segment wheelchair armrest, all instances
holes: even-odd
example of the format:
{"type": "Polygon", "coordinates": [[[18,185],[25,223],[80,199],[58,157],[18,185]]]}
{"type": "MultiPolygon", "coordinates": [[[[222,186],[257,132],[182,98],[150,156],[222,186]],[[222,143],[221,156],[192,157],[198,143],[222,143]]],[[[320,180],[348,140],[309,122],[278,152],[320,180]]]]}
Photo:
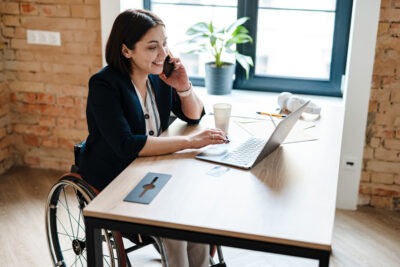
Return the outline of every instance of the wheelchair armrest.
{"type": "Polygon", "coordinates": [[[83,141],[79,143],[74,145],[74,163],[71,167],[71,172],[78,173],[79,173],[79,158],[81,150],[85,145],[85,141],[83,141]]]}

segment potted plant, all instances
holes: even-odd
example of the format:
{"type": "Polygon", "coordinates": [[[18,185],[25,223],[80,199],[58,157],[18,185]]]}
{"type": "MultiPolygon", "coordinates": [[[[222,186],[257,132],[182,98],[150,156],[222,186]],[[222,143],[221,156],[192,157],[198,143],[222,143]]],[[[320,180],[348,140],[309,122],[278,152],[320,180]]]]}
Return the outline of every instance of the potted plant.
{"type": "Polygon", "coordinates": [[[253,61],[251,57],[242,54],[237,51],[237,44],[253,43],[253,40],[244,24],[250,18],[246,17],[241,17],[226,27],[218,28],[215,27],[212,21],[208,23],[204,22],[197,23],[190,27],[185,33],[190,37],[186,42],[191,48],[187,53],[202,53],[207,52],[211,54],[214,60],[214,61],[206,63],[206,72],[205,83],[208,93],[217,95],[228,94],[230,93],[233,85],[233,76],[235,69],[235,63],[224,61],[223,57],[229,54],[233,54],[236,62],[238,62],[241,67],[243,67],[246,73],[246,80],[249,76],[250,67],[253,66],[253,61]]]}

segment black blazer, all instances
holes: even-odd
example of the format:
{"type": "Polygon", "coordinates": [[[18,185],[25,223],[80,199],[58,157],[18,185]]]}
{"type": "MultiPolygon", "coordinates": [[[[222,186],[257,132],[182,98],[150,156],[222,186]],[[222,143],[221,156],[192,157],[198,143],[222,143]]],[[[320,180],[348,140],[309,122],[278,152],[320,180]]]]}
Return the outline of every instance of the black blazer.
{"type": "MultiPolygon", "coordinates": [[[[143,147],[147,139],[145,121],[140,102],[129,76],[122,74],[116,70],[109,67],[105,67],[90,78],[86,112],[89,134],[79,156],[79,170],[85,181],[101,191],[123,170],[137,157],[139,152],[143,147]]],[[[193,120],[186,117],[182,112],[180,99],[175,90],[164,82],[156,75],[149,75],[149,79],[154,90],[161,123],[162,131],[168,128],[171,110],[179,118],[190,124],[196,124],[200,120],[193,120]]]]}

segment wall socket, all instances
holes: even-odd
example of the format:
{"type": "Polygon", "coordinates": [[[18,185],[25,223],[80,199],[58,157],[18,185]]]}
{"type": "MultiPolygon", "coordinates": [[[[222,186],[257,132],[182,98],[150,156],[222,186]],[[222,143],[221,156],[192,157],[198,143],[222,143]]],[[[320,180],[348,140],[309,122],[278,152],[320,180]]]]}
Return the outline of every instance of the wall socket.
{"type": "Polygon", "coordinates": [[[46,45],[57,46],[61,46],[61,39],[60,32],[43,31],[39,30],[27,30],[27,43],[30,44],[46,45]]]}

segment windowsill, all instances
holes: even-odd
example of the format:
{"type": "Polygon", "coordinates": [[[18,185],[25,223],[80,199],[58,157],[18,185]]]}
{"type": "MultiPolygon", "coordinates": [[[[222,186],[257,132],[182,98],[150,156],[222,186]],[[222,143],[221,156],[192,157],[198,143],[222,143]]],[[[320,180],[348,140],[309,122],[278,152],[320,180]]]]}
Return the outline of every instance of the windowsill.
{"type": "MultiPolygon", "coordinates": [[[[202,100],[204,102],[206,113],[212,112],[212,104],[219,102],[226,102],[232,104],[232,114],[236,115],[251,114],[255,114],[256,111],[260,111],[273,112],[279,108],[277,101],[279,93],[242,90],[232,90],[232,93],[228,95],[212,95],[208,94],[206,88],[202,87],[194,87],[196,93],[202,100]]],[[[344,102],[342,97],[332,97],[309,95],[303,95],[295,94],[309,100],[322,107],[327,106],[335,106],[344,108],[344,102]]]]}

